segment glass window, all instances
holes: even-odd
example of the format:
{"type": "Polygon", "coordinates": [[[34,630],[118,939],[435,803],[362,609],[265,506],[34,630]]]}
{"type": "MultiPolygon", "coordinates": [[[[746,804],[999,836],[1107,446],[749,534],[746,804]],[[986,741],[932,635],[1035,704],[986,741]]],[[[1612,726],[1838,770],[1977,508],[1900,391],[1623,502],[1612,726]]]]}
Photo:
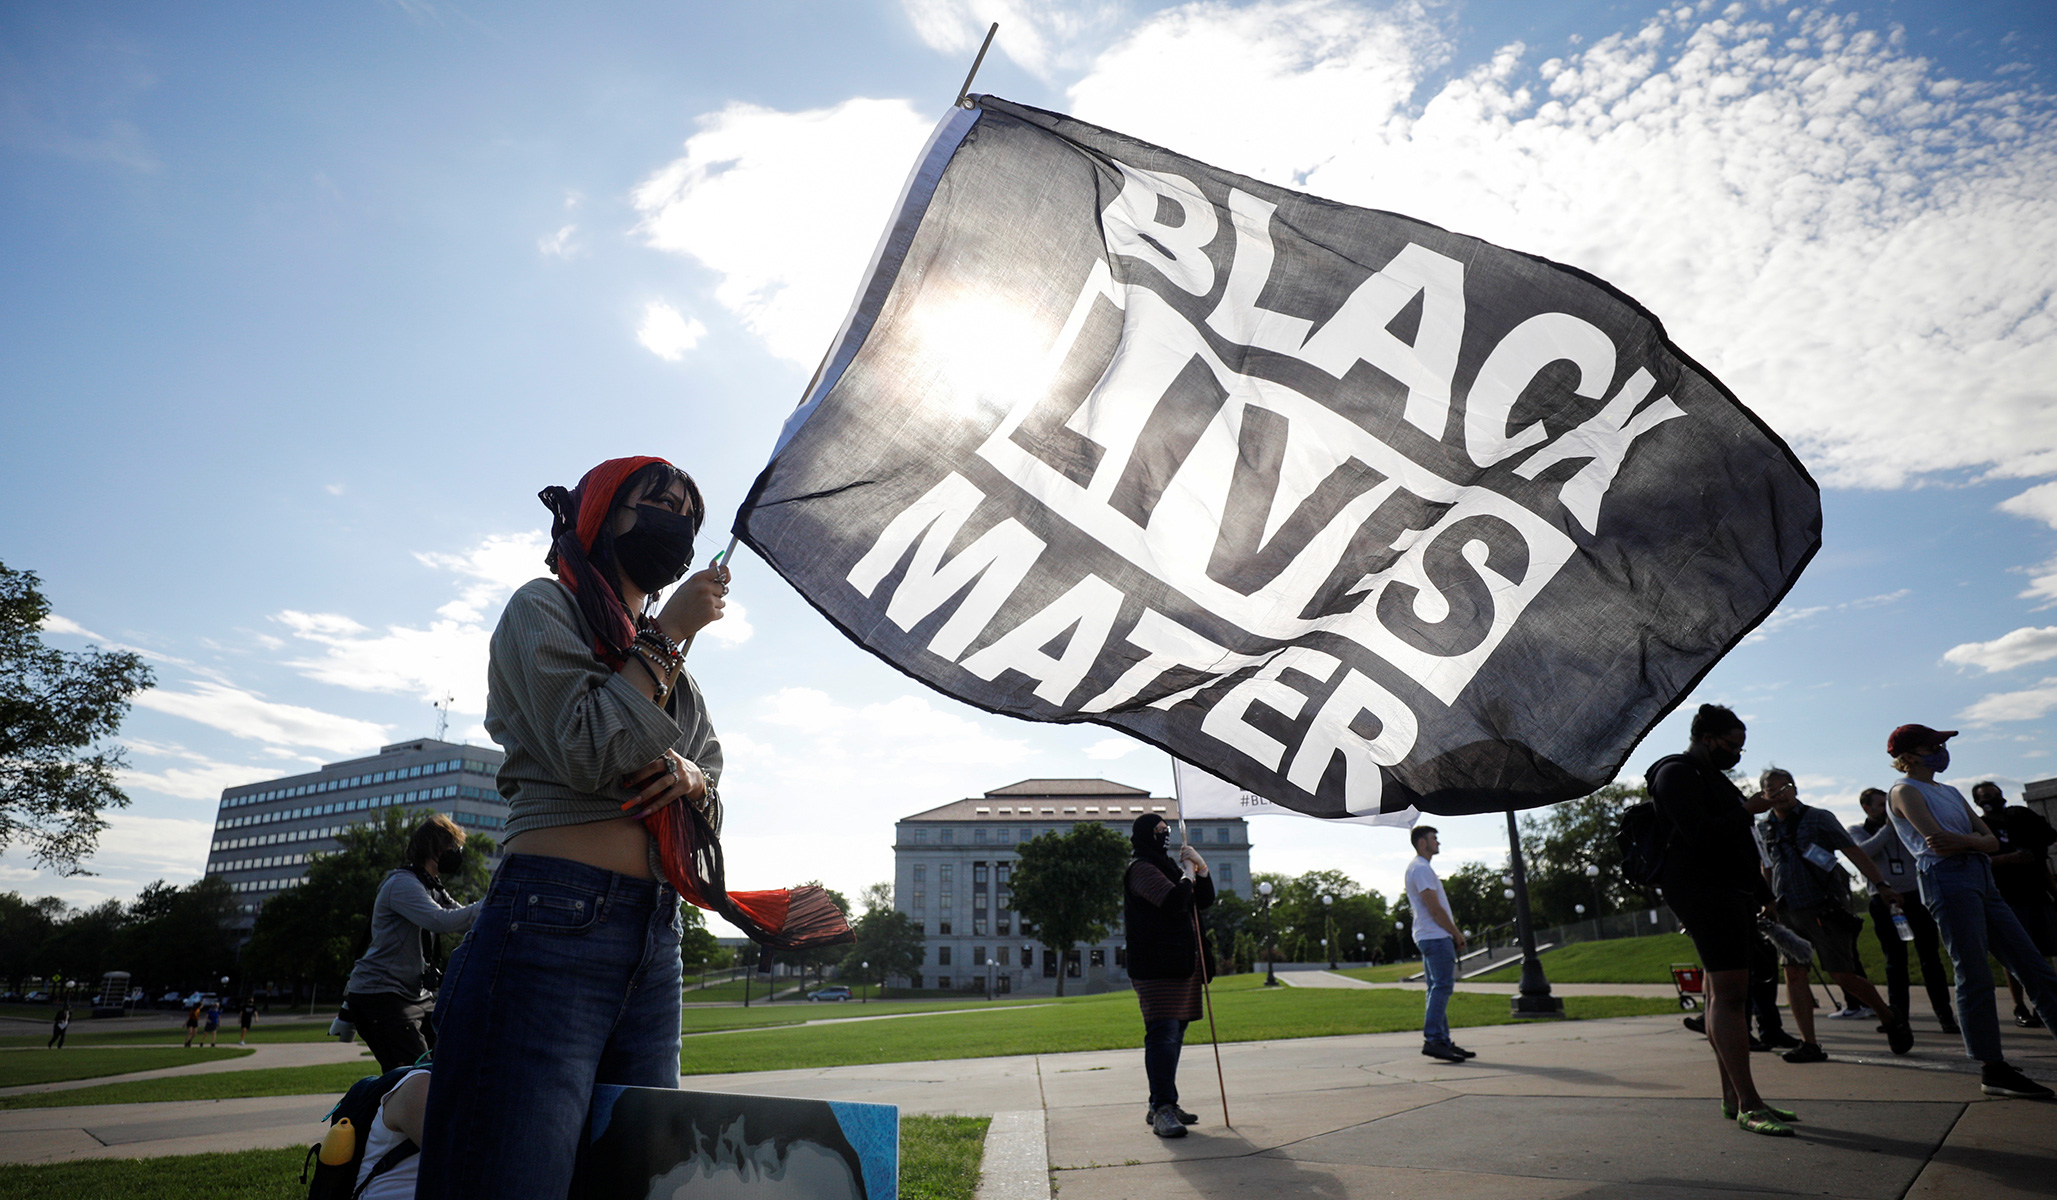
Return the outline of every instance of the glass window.
{"type": "Polygon", "coordinates": [[[981,892],[975,892],[973,896],[973,907],[980,915],[984,914],[988,907],[988,894],[981,892]]]}
{"type": "Polygon", "coordinates": [[[944,828],[939,831],[939,843],[944,844],[953,844],[954,840],[954,830],[950,828],[944,828]]]}
{"type": "Polygon", "coordinates": [[[927,842],[927,829],[918,828],[913,831],[913,841],[917,844],[923,844],[927,842]]]}
{"type": "Polygon", "coordinates": [[[1222,863],[1217,869],[1222,884],[1234,883],[1234,868],[1232,863],[1222,863]]]}
{"type": "Polygon", "coordinates": [[[937,989],[942,990],[947,990],[951,988],[951,977],[947,975],[938,975],[936,982],[937,989]]]}
{"type": "Polygon", "coordinates": [[[982,828],[976,828],[973,832],[973,840],[975,844],[985,844],[987,841],[987,829],[982,828]]]}
{"type": "Polygon", "coordinates": [[[939,893],[939,907],[946,911],[951,910],[954,906],[954,896],[952,891],[945,890],[939,893]]]}
{"type": "Polygon", "coordinates": [[[1011,932],[1011,924],[1009,919],[1005,913],[1001,913],[996,923],[996,933],[1001,936],[1008,936],[1011,932]]]}
{"type": "Polygon", "coordinates": [[[988,868],[985,862],[973,862],[973,882],[977,884],[985,884],[988,880],[988,868]]]}
{"type": "Polygon", "coordinates": [[[1003,945],[997,948],[997,960],[999,965],[1003,967],[1010,966],[1010,961],[1011,947],[1003,945]]]}
{"type": "Polygon", "coordinates": [[[937,965],[947,966],[952,964],[952,947],[948,945],[941,945],[937,948],[937,965]]]}
{"type": "Polygon", "coordinates": [[[953,882],[954,864],[940,864],[938,870],[938,879],[940,883],[949,884],[953,882]]]}
{"type": "Polygon", "coordinates": [[[977,966],[982,966],[986,963],[988,956],[986,947],[982,945],[974,947],[974,956],[972,961],[972,965],[977,966]]]}
{"type": "Polygon", "coordinates": [[[982,915],[974,917],[973,926],[973,934],[976,936],[986,936],[988,932],[988,922],[982,915]]]}
{"type": "Polygon", "coordinates": [[[1089,951],[1090,957],[1090,961],[1089,965],[1096,968],[1105,966],[1105,950],[1101,948],[1094,948],[1089,951]]]}
{"type": "Polygon", "coordinates": [[[946,916],[938,921],[938,935],[947,936],[952,933],[952,924],[950,919],[946,916]]]}
{"type": "Polygon", "coordinates": [[[927,869],[925,865],[914,865],[912,873],[912,877],[915,882],[925,882],[927,877],[927,869]]]}
{"type": "Polygon", "coordinates": [[[1034,946],[1024,944],[1021,948],[1021,965],[1025,968],[1030,968],[1034,966],[1034,946]]]}
{"type": "Polygon", "coordinates": [[[925,893],[919,890],[915,890],[912,895],[912,909],[916,912],[925,912],[925,893]]]}

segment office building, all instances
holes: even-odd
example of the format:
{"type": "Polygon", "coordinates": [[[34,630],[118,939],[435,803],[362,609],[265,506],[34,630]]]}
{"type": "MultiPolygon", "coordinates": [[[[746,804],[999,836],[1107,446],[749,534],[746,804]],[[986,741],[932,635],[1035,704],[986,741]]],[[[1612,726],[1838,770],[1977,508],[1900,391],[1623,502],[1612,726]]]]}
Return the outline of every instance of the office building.
{"type": "Polygon", "coordinates": [[[224,789],[205,873],[226,879],[239,898],[238,928],[248,931],[265,900],[304,878],[313,855],[340,849],[336,835],[350,826],[380,819],[387,808],[430,809],[450,815],[463,828],[497,834],[505,825],[507,806],[495,787],[495,776],[504,758],[501,750],[424,738],[383,747],[377,755],[325,765],[315,771],[224,789]]]}
{"type": "MultiPolygon", "coordinates": [[[[1044,833],[1068,833],[1080,821],[1103,822],[1126,842],[1134,819],[1147,812],[1159,815],[1177,828],[1178,802],[1105,779],[1030,779],[903,818],[896,825],[894,906],[921,925],[927,945],[922,969],[903,984],[922,990],[1054,994],[1060,962],[1022,929],[1011,907],[1010,876],[1018,845],[1044,833]]],[[[1190,820],[1187,833],[1206,858],[1218,891],[1250,895],[1248,822],[1240,818],[1190,820]]],[[[1066,994],[1084,994],[1128,987],[1125,942],[1118,917],[1107,940],[1072,949],[1064,963],[1066,994]]]]}

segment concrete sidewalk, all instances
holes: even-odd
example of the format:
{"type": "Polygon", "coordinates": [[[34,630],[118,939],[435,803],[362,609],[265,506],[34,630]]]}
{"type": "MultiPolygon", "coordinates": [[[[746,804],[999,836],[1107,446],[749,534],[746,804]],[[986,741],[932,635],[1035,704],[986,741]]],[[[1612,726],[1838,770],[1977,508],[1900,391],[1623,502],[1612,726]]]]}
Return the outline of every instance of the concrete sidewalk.
{"type": "MultiPolygon", "coordinates": [[[[894,1103],[911,1113],[1006,1114],[995,1129],[1039,1140],[1043,1155],[989,1156],[989,1171],[1015,1161],[1014,1178],[989,1180],[988,1196],[1044,1197],[1053,1178],[1067,1200],[1238,1195],[1340,1197],[1618,1197],[1628,1200],[1807,1194],[1849,1198],[2050,1196],[2057,1173],[2057,1104],[1985,1100],[1959,1042],[1918,1016],[1916,1052],[1895,1058],[1868,1023],[1821,1021],[1820,1037],[1835,1061],[1796,1067],[1765,1053],[1752,1056],[1760,1089],[1803,1115],[1797,1139],[1754,1138],[1718,1117],[1716,1076],[1707,1046],[1669,1016],[1471,1028],[1457,1034],[1480,1058],[1459,1066],[1421,1057],[1419,1034],[1386,1034],[1225,1045],[1220,1050],[1234,1128],[1224,1127],[1209,1048],[1190,1044],[1181,1070],[1182,1103],[1203,1118],[1187,1139],[1160,1141],[1146,1130],[1139,1050],[875,1065],[686,1078],[686,1088],[894,1103]]],[[[334,1096],[0,1112],[0,1161],[31,1162],[311,1144],[334,1096]]],[[[2045,1083],[2057,1083],[2057,1041],[2005,1024],[2008,1057],[2045,1083]]]]}
{"type": "MultiPolygon", "coordinates": [[[[1426,983],[1419,981],[1371,982],[1324,970],[1302,970],[1278,973],[1276,977],[1280,985],[1302,988],[1382,989],[1426,991],[1426,983]]],[[[1552,993],[1558,996],[1605,995],[1653,998],[1671,998],[1678,994],[1672,984],[1611,983],[1607,984],[1551,983],[1552,993]]],[[[1461,993],[1514,996],[1520,989],[1517,982],[1455,982],[1452,989],[1461,993]]]]}

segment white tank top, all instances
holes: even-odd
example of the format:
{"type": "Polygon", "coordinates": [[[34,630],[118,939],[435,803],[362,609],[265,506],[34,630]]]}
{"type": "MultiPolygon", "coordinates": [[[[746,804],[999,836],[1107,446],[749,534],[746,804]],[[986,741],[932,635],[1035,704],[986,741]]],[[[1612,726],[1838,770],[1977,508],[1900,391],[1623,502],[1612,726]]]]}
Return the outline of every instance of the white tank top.
{"type": "MultiPolygon", "coordinates": [[[[1904,777],[1896,782],[1910,787],[1921,793],[1937,826],[1943,831],[1970,834],[1974,832],[1973,815],[1969,805],[1960,792],[1953,786],[1904,777]]],[[[1944,857],[1929,848],[1923,835],[1896,810],[1889,807],[1890,818],[1904,846],[1915,855],[1917,871],[1932,865],[1944,857]]]]}

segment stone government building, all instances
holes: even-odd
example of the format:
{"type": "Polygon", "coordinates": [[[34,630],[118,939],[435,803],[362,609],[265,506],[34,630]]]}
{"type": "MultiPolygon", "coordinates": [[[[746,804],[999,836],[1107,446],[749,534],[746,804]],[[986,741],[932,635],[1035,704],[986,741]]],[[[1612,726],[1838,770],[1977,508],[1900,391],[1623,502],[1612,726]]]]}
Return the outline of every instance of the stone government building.
{"type": "MultiPolygon", "coordinates": [[[[1029,779],[900,819],[895,828],[894,906],[921,926],[927,943],[922,969],[904,982],[915,989],[985,992],[989,980],[997,993],[1055,994],[1059,962],[1031,935],[1024,935],[1010,904],[1009,877],[1018,844],[1048,832],[1068,833],[1078,821],[1102,821],[1126,840],[1134,818],[1148,811],[1159,814],[1177,828],[1178,801],[1104,779],[1029,779]]],[[[1206,858],[1218,890],[1250,895],[1248,823],[1240,817],[1189,820],[1188,835],[1206,858]]],[[[1087,994],[1129,987],[1119,919],[1106,941],[1073,949],[1064,963],[1066,994],[1087,994]]]]}

